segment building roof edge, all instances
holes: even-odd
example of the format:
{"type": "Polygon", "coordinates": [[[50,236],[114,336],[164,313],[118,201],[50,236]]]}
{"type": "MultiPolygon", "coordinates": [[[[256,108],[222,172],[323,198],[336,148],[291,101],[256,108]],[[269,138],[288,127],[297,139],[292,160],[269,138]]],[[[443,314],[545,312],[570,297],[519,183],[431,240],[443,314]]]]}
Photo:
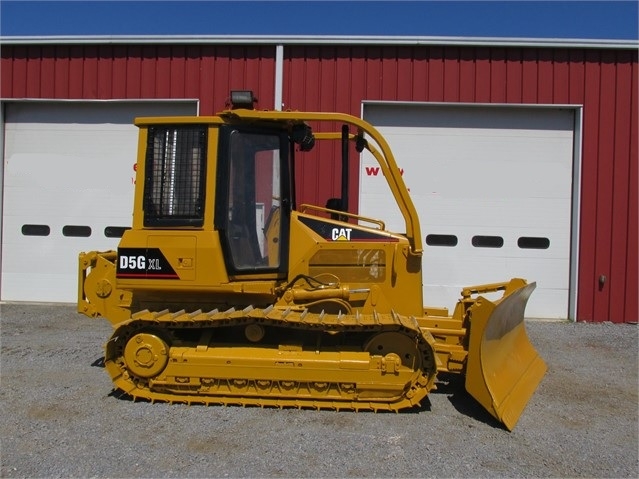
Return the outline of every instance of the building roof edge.
{"type": "Polygon", "coordinates": [[[67,36],[0,36],[0,45],[35,45],[90,44],[94,45],[109,44],[224,44],[247,45],[251,44],[290,45],[373,45],[432,46],[507,47],[564,48],[616,49],[639,49],[639,41],[625,40],[542,38],[465,37],[423,36],[348,36],[322,35],[318,36],[302,35],[287,35],[283,36],[267,35],[87,35],[81,36],[69,35],[67,36]]]}

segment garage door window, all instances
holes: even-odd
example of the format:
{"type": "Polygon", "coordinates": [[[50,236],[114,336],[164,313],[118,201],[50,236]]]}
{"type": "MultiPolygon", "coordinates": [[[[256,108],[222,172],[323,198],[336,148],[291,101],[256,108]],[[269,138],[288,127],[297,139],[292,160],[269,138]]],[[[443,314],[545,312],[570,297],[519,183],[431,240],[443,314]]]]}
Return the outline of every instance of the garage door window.
{"type": "Polygon", "coordinates": [[[452,247],[457,246],[458,242],[458,238],[454,235],[444,234],[429,234],[426,238],[426,244],[430,246],[439,246],[452,247]]]}
{"type": "Polygon", "coordinates": [[[24,236],[48,236],[50,233],[50,228],[48,225],[32,224],[26,224],[22,226],[21,231],[24,236]]]}
{"type": "Polygon", "coordinates": [[[89,226],[77,225],[65,225],[62,230],[63,236],[68,237],[91,237],[91,229],[89,226]]]}
{"type": "Polygon", "coordinates": [[[203,222],[205,164],[206,154],[206,138],[207,130],[204,125],[196,125],[178,126],[171,125],[164,127],[149,128],[146,156],[144,199],[144,226],[201,226],[203,222]]]}
{"type": "Polygon", "coordinates": [[[498,236],[473,236],[471,241],[473,246],[483,248],[500,248],[503,246],[504,242],[503,238],[498,236]]]}
{"type": "Polygon", "coordinates": [[[517,243],[519,248],[524,249],[548,249],[550,245],[550,240],[545,237],[519,237],[517,243]]]}

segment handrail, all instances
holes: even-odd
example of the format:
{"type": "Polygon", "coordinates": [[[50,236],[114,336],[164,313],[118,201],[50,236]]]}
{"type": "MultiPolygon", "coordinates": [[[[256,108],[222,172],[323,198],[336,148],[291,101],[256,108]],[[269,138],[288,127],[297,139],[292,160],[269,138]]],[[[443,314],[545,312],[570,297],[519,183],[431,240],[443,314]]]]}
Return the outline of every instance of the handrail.
{"type": "Polygon", "coordinates": [[[334,214],[341,216],[346,216],[355,219],[359,221],[365,221],[374,224],[378,226],[380,230],[385,230],[385,223],[381,220],[365,217],[360,215],[338,210],[331,209],[314,205],[306,204],[302,204],[299,208],[300,212],[304,213],[307,209],[334,214]]]}
{"type": "MultiPolygon", "coordinates": [[[[362,144],[374,156],[383,172],[389,186],[406,224],[406,236],[411,246],[410,252],[415,255],[420,256],[423,252],[421,233],[417,211],[411,199],[391,150],[387,142],[378,130],[368,122],[348,114],[340,113],[284,111],[259,110],[237,109],[224,111],[218,114],[223,118],[238,118],[250,120],[263,120],[301,122],[309,121],[332,122],[342,122],[356,127],[358,131],[357,136],[349,135],[349,140],[353,141],[356,137],[363,138],[366,133],[378,146],[379,150],[369,143],[368,139],[362,144]]],[[[316,139],[334,139],[341,138],[341,132],[331,133],[319,132],[314,134],[316,139]]]]}

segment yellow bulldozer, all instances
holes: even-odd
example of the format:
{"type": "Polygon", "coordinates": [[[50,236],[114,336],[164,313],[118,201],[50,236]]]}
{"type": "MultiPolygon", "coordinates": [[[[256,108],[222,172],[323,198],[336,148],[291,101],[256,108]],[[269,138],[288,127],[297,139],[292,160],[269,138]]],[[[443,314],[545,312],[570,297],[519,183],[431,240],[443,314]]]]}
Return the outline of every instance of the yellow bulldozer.
{"type": "Polygon", "coordinates": [[[547,367],[527,338],[524,321],[526,303],[536,285],[521,279],[464,288],[452,314],[445,308],[422,305],[422,240],[417,214],[388,144],[374,127],[362,119],[339,113],[256,110],[252,91],[233,91],[227,109],[214,116],[136,118],[139,134],[132,228],[125,230],[116,251],[80,253],[79,261],[78,311],[88,316],[108,318],[115,330],[105,346],[105,366],[116,388],[136,399],[168,402],[351,410],[396,411],[417,406],[436,386],[437,373],[463,374],[466,390],[508,430],[512,430],[545,373],[547,367]],[[331,198],[325,206],[296,203],[295,164],[320,142],[333,142],[332,151],[342,152],[343,170],[347,170],[349,150],[368,151],[377,160],[405,222],[404,232],[387,231],[383,220],[348,213],[348,180],[343,174],[341,198],[331,198]]]}

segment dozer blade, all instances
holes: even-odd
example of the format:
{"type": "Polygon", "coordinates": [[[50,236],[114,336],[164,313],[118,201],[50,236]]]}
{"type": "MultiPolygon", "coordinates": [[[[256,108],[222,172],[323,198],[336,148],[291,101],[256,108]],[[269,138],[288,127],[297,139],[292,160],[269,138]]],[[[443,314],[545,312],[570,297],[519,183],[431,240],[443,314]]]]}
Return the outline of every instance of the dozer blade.
{"type": "Polygon", "coordinates": [[[524,313],[527,302],[537,283],[532,282],[511,292],[507,290],[503,298],[495,302],[490,301],[480,296],[471,307],[471,319],[468,358],[465,383],[466,389],[477,401],[510,431],[514,428],[520,416],[544,375],[548,367],[529,341],[524,324],[524,313]]]}

